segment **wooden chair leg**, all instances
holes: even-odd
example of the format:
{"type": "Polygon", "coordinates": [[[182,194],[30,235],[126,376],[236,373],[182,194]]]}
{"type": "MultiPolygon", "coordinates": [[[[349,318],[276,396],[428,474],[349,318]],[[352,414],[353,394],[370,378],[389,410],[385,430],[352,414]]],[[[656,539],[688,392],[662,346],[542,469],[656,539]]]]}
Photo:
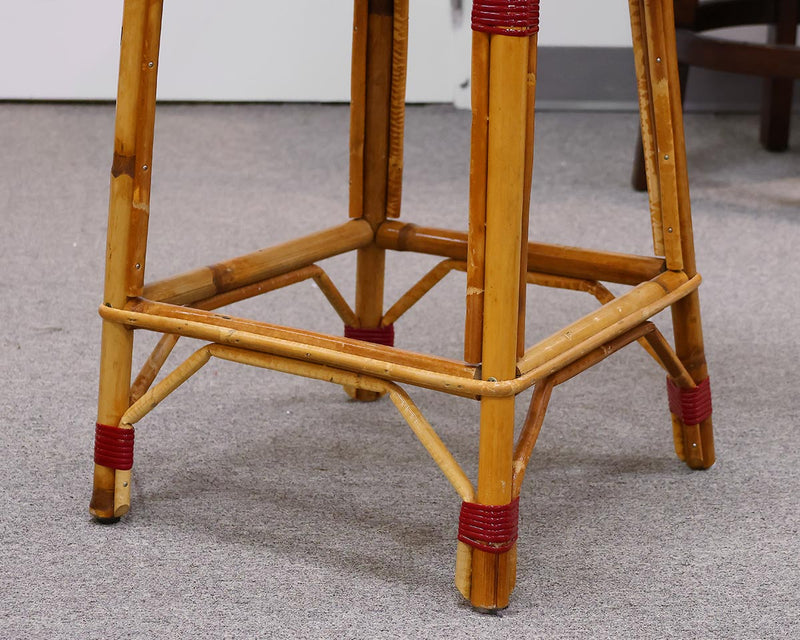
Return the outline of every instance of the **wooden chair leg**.
{"type": "MultiPolygon", "coordinates": [[[[155,103],[155,92],[162,8],[162,0],[126,0],[124,7],[114,152],[111,176],[104,305],[118,309],[124,306],[129,296],[141,292],[146,244],[155,103]]],[[[132,462],[132,433],[119,428],[119,420],[129,405],[133,340],[133,332],[130,328],[104,320],[102,330],[100,376],[95,454],[94,487],[89,511],[100,521],[113,521],[126,513],[129,507],[127,497],[130,487],[129,473],[132,462]]]]}
{"type": "MultiPolygon", "coordinates": [[[[763,92],[761,113],[760,142],[769,151],[783,151],[788,149],[794,80],[790,78],[766,78],[763,82],[763,92]]],[[[777,4],[777,19],[775,24],[770,25],[768,39],[771,44],[787,45],[792,46],[796,45],[798,19],[797,4],[796,0],[779,0],[777,4]]]]}

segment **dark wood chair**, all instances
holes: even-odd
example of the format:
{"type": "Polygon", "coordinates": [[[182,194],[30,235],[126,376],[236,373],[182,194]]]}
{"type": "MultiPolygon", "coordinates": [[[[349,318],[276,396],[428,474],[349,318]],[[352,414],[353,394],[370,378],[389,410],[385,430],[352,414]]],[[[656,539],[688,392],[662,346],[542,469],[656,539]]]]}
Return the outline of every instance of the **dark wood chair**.
{"type": "MultiPolygon", "coordinates": [[[[685,95],[688,72],[691,66],[762,77],[764,81],[762,101],[760,139],[763,147],[771,151],[784,151],[788,146],[793,86],[794,79],[800,78],[800,48],[796,47],[797,24],[800,19],[800,0],[674,0],[681,94],[685,95]],[[727,40],[709,34],[713,29],[760,24],[769,25],[768,42],[764,44],[727,40]]],[[[646,185],[642,147],[638,143],[631,182],[636,190],[646,190],[646,185]]]]}

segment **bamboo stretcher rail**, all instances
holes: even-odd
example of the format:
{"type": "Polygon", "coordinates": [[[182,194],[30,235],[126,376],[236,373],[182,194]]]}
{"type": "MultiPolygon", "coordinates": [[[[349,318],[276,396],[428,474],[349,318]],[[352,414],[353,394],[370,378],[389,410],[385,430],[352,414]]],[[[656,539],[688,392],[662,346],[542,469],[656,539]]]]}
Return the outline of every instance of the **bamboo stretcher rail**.
{"type": "Polygon", "coordinates": [[[372,228],[366,221],[358,219],[268,248],[150,284],[144,288],[143,296],[149,299],[174,304],[188,304],[290,272],[324,259],[366,246],[372,242],[373,236],[372,228]]]}
{"type": "Polygon", "coordinates": [[[439,263],[405,293],[385,314],[381,322],[381,326],[385,327],[394,323],[449,273],[454,270],[466,271],[466,264],[462,261],[448,259],[439,263]]]}
{"type": "MultiPolygon", "coordinates": [[[[597,310],[604,318],[604,329],[573,342],[564,339],[564,332],[558,332],[528,350],[525,357],[518,362],[519,378],[493,381],[474,379],[475,368],[454,361],[346,339],[232,318],[201,311],[140,300],[132,310],[121,310],[101,306],[99,312],[103,319],[131,327],[182,335],[208,341],[332,366],[353,371],[361,371],[379,378],[401,382],[465,397],[508,397],[516,395],[535,383],[641,323],[696,290],[702,280],[698,275],[655,298],[652,302],[648,302],[653,296],[652,288],[642,300],[643,306],[633,306],[627,316],[619,317],[611,307],[624,296],[597,310]],[[620,318],[608,324],[608,315],[620,318]],[[541,357],[542,347],[546,347],[547,357],[541,357]],[[403,362],[388,362],[391,356],[403,362]]],[[[565,330],[581,334],[580,328],[594,323],[596,314],[589,314],[565,330]]],[[[675,276],[680,280],[682,275],[668,272],[675,276]]]]}
{"type": "Polygon", "coordinates": [[[548,376],[536,384],[524,425],[515,447],[513,468],[512,497],[519,497],[525,472],[541,429],[552,389],[597,364],[631,343],[657,333],[655,325],[650,322],[646,322],[595,349],[581,358],[548,376]]]}
{"type": "MultiPolygon", "coordinates": [[[[659,258],[585,249],[558,245],[528,242],[528,271],[622,284],[635,285],[653,278],[664,270],[664,260],[659,258]]],[[[384,248],[399,251],[408,251],[462,260],[467,259],[467,238],[464,232],[424,227],[392,220],[384,223],[377,232],[377,243],[384,248]]]]}
{"type": "MultiPolygon", "coordinates": [[[[192,307],[204,310],[211,310],[237,302],[309,279],[313,279],[344,323],[349,326],[355,324],[355,315],[341,294],[327,275],[318,265],[311,265],[292,272],[256,283],[196,302],[192,307]]],[[[169,334],[162,337],[141,369],[131,388],[130,397],[133,404],[152,384],[178,340],[179,336],[169,334]]]]}
{"type": "Polygon", "coordinates": [[[265,337],[303,345],[308,349],[316,347],[333,352],[370,359],[382,359],[388,364],[407,365],[468,379],[474,378],[475,368],[466,365],[459,361],[437,356],[427,355],[345,337],[329,335],[292,327],[288,327],[216,313],[199,309],[175,306],[135,298],[126,310],[148,314],[162,318],[168,318],[203,323],[222,329],[244,332],[265,337]]]}
{"type": "MultiPolygon", "coordinates": [[[[462,500],[473,501],[475,493],[474,487],[460,466],[416,405],[402,388],[390,382],[348,371],[340,370],[330,367],[211,343],[199,349],[130,407],[122,417],[120,425],[124,428],[131,428],[205,365],[213,357],[239,363],[357,388],[381,394],[386,393],[462,500]]],[[[130,504],[131,472],[124,472],[124,482],[115,493],[115,512],[125,513],[130,504]]]]}
{"type": "Polygon", "coordinates": [[[622,323],[629,324],[623,331],[617,331],[610,339],[646,320],[655,313],[650,313],[651,309],[656,308],[662,310],[699,286],[700,280],[688,280],[684,274],[677,272],[665,272],[652,280],[641,284],[633,289],[529,348],[517,365],[522,373],[533,370],[552,360],[554,356],[573,350],[575,344],[585,345],[598,337],[605,329],[617,327],[622,323]]]}

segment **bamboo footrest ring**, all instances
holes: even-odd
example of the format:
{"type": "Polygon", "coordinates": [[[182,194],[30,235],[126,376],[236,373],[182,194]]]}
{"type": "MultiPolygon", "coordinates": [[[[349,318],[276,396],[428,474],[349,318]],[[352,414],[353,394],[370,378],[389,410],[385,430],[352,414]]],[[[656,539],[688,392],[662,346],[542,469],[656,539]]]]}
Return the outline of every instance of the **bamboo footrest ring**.
{"type": "Polygon", "coordinates": [[[96,464],[119,470],[130,470],[133,465],[134,439],[134,428],[122,428],[96,423],[94,460],[96,464]]]}
{"type": "Polygon", "coordinates": [[[503,553],[512,549],[518,537],[519,503],[518,497],[506,505],[485,505],[463,501],[459,519],[459,527],[458,540],[473,548],[495,554],[503,553]]]}

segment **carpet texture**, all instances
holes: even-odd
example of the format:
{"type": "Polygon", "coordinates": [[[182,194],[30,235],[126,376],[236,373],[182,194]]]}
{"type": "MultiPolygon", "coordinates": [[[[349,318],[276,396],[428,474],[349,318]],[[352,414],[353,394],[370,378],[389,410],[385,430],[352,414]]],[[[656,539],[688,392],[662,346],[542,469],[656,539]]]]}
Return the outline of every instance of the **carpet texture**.
{"type": "MultiPolygon", "coordinates": [[[[799,507],[800,463],[798,250],[800,235],[800,139],[789,152],[773,156],[758,147],[756,116],[690,115],[687,134],[706,347],[712,381],[718,463],[708,472],[691,472],[673,454],[663,374],[635,344],[556,390],[523,487],[517,588],[503,616],[480,616],[464,603],[452,584],[459,500],[388,400],[366,405],[354,403],[336,386],[214,361],[138,425],[132,511],[116,526],[99,526],[88,516],[96,397],[108,179],[113,138],[112,106],[2,104],[0,108],[0,295],[0,638],[795,638],[800,636],[799,507]]],[[[238,255],[341,222],[347,217],[347,106],[243,105],[239,106],[164,106],[158,115],[148,270],[150,280],[238,255]]],[[[640,253],[650,252],[647,199],[627,186],[637,118],[631,113],[543,113],[538,116],[531,238],[542,241],[640,253]]],[[[442,107],[409,108],[403,218],[422,225],[466,228],[469,114],[442,107]]],[[[464,275],[452,274],[396,325],[398,346],[459,357],[463,322],[464,275]]],[[[308,282],[235,306],[235,314],[337,334],[343,329],[319,291],[308,282]]],[[[477,403],[410,388],[411,395],[472,478],[477,474],[477,403]]],[[[528,343],[591,311],[596,303],[584,294],[530,289],[528,343]]],[[[387,305],[437,260],[394,253],[388,258],[387,305]]],[[[347,298],[353,300],[353,255],[322,263],[347,298]]],[[[141,364],[154,336],[141,335],[135,361],[141,364]]],[[[188,340],[179,343],[172,365],[197,347],[188,340]]],[[[669,316],[662,313],[656,321],[669,336],[669,316]]],[[[517,405],[521,423],[529,393],[517,405]]]]}

